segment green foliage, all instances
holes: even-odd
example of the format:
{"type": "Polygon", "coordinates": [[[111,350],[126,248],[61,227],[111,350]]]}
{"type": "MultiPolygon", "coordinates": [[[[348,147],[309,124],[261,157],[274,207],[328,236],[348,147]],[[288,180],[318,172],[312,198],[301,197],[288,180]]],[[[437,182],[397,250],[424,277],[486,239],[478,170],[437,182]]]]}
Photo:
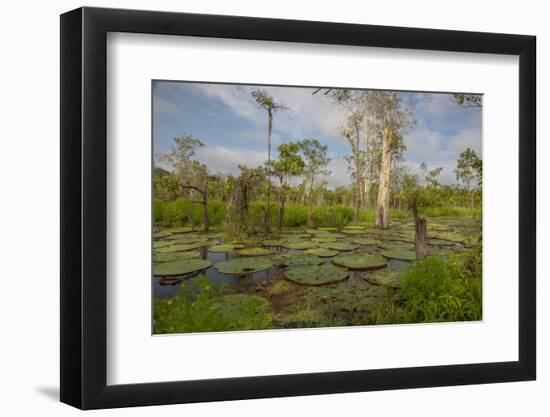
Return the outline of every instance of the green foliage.
{"type": "Polygon", "coordinates": [[[428,257],[421,260],[405,271],[401,279],[401,289],[398,297],[395,301],[389,296],[373,310],[374,322],[379,323],[417,323],[482,320],[481,259],[480,252],[471,251],[462,258],[439,259],[435,257],[428,257]]]}
{"type": "Polygon", "coordinates": [[[273,316],[273,310],[271,304],[265,299],[255,295],[233,294],[225,295],[225,288],[221,286],[213,286],[205,277],[200,277],[188,281],[182,285],[179,293],[173,299],[154,299],[154,334],[248,330],[253,329],[264,329],[270,327],[273,316]]]}

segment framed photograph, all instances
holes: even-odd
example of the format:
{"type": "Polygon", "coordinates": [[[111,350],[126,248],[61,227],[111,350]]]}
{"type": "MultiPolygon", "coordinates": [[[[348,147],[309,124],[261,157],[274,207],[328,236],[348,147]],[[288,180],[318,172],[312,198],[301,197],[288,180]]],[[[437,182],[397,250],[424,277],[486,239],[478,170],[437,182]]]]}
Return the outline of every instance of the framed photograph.
{"type": "Polygon", "coordinates": [[[535,258],[536,254],[535,37],[530,36],[241,17],[93,8],[84,7],[61,15],[61,402],[87,409],[533,380],[536,376],[535,258]]]}

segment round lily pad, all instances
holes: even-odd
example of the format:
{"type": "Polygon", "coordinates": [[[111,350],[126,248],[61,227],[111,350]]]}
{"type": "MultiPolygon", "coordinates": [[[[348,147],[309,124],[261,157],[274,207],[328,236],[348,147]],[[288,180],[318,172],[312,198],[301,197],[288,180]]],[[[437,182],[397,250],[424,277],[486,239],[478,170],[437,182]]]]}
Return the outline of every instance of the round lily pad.
{"type": "Polygon", "coordinates": [[[318,246],[316,243],[308,241],[297,240],[295,241],[288,241],[283,244],[282,247],[288,249],[302,250],[314,248],[318,246]]]}
{"type": "Polygon", "coordinates": [[[344,229],[340,232],[350,235],[356,235],[365,234],[367,231],[364,229],[344,229]]]}
{"type": "Polygon", "coordinates": [[[339,282],[348,278],[348,274],[347,270],[335,266],[331,264],[325,264],[318,266],[302,266],[291,268],[285,272],[285,277],[290,281],[299,284],[316,286],[321,285],[325,285],[339,282]]]}
{"type": "Polygon", "coordinates": [[[284,242],[283,240],[275,239],[267,239],[261,242],[263,246],[272,247],[276,247],[281,246],[284,242]]]}
{"type": "Polygon", "coordinates": [[[153,272],[154,276],[175,276],[188,274],[194,272],[200,271],[206,269],[212,265],[212,262],[208,260],[198,259],[189,259],[185,260],[181,260],[168,262],[159,263],[154,265],[153,272]]]}
{"type": "Polygon", "coordinates": [[[245,256],[259,256],[270,255],[274,253],[272,250],[264,248],[246,248],[238,251],[237,252],[238,255],[245,256]]]}
{"type": "Polygon", "coordinates": [[[214,267],[221,273],[233,275],[241,275],[259,272],[260,271],[266,270],[273,266],[273,262],[267,258],[251,257],[244,257],[240,258],[236,258],[214,264],[214,267]]]}
{"type": "Polygon", "coordinates": [[[381,255],[387,258],[408,261],[412,261],[416,259],[416,254],[414,250],[408,249],[404,247],[397,246],[395,247],[391,247],[381,252],[381,255]]]}
{"type": "Polygon", "coordinates": [[[153,244],[153,248],[156,249],[168,246],[174,243],[171,241],[154,241],[153,244]]]}
{"type": "Polygon", "coordinates": [[[170,236],[170,233],[166,232],[154,232],[153,235],[153,239],[157,240],[158,239],[166,238],[166,237],[170,236]]]}
{"type": "Polygon", "coordinates": [[[319,227],[318,230],[323,231],[336,231],[339,229],[335,227],[319,227]]]}
{"type": "Polygon", "coordinates": [[[388,287],[396,288],[400,288],[401,284],[400,282],[402,274],[399,270],[391,269],[387,268],[381,270],[370,273],[368,273],[364,279],[369,283],[375,285],[380,285],[388,287]]]}
{"type": "Polygon", "coordinates": [[[277,265],[284,266],[297,266],[316,265],[323,264],[324,260],[316,256],[310,254],[300,253],[285,253],[274,256],[272,259],[273,263],[277,265]]]}
{"type": "Polygon", "coordinates": [[[349,225],[344,227],[344,230],[365,230],[366,228],[367,227],[356,225],[349,225]]]}
{"type": "Polygon", "coordinates": [[[166,262],[178,260],[195,259],[200,257],[200,253],[195,251],[189,251],[185,252],[179,252],[159,253],[155,253],[153,257],[154,262],[166,262]]]}
{"type": "Polygon", "coordinates": [[[322,244],[322,247],[329,249],[331,249],[341,251],[351,251],[356,249],[360,246],[351,243],[343,242],[330,242],[328,243],[322,244]]]}
{"type": "Polygon", "coordinates": [[[316,248],[312,249],[309,249],[304,253],[309,254],[324,258],[325,257],[331,257],[335,256],[339,254],[339,251],[325,248],[316,248]]]}
{"type": "MultiPolygon", "coordinates": [[[[334,233],[332,232],[328,234],[327,233],[326,237],[331,237],[336,239],[340,239],[348,237],[344,234],[338,233],[334,233]]],[[[325,237],[325,235],[322,236],[325,237]]]]}
{"type": "Polygon", "coordinates": [[[382,268],[387,265],[387,261],[383,258],[366,254],[352,254],[348,255],[341,255],[331,260],[336,265],[341,266],[347,268],[351,270],[373,270],[382,268]]]}
{"type": "Polygon", "coordinates": [[[324,237],[318,237],[310,239],[314,242],[321,243],[335,242],[338,239],[328,236],[326,237],[322,236],[324,237]]]}
{"type": "Polygon", "coordinates": [[[378,245],[382,243],[381,241],[369,238],[356,238],[352,240],[352,242],[361,245],[378,245]]]}
{"type": "Polygon", "coordinates": [[[455,246],[456,244],[455,242],[447,240],[441,239],[431,238],[433,239],[429,239],[428,244],[434,246],[455,246]]]}
{"type": "Polygon", "coordinates": [[[204,242],[197,242],[199,243],[181,244],[176,244],[160,248],[155,251],[158,253],[180,252],[196,249],[202,246],[204,246],[204,242]]]}
{"type": "Polygon", "coordinates": [[[213,252],[220,253],[227,252],[231,252],[235,250],[242,249],[244,248],[244,245],[240,244],[222,244],[220,245],[216,245],[209,248],[208,251],[213,252]]]}
{"type": "Polygon", "coordinates": [[[280,237],[286,240],[297,240],[307,238],[311,237],[309,236],[311,235],[304,233],[296,233],[292,234],[284,233],[280,235],[280,237]]]}
{"type": "Polygon", "coordinates": [[[170,241],[174,244],[190,244],[201,243],[205,243],[209,240],[208,239],[207,237],[187,237],[184,235],[179,235],[182,237],[177,239],[173,239],[170,241]]]}
{"type": "Polygon", "coordinates": [[[173,234],[179,234],[192,232],[192,228],[188,227],[178,227],[174,228],[171,228],[164,231],[173,234]]]}

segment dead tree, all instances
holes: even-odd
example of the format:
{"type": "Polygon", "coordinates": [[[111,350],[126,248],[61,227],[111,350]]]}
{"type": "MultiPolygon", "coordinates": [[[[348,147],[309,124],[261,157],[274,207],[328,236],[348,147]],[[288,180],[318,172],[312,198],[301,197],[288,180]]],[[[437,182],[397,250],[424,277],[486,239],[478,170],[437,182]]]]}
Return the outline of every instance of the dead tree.
{"type": "Polygon", "coordinates": [[[203,189],[193,185],[181,185],[182,191],[187,190],[191,190],[195,191],[201,195],[201,200],[192,200],[190,205],[197,203],[203,205],[204,213],[203,217],[204,227],[204,231],[208,232],[209,228],[208,202],[208,190],[206,184],[203,189]]]}
{"type": "Polygon", "coordinates": [[[415,248],[416,256],[417,260],[427,256],[428,248],[427,222],[425,218],[418,215],[417,208],[417,204],[416,199],[413,201],[411,206],[415,222],[415,248]]]}

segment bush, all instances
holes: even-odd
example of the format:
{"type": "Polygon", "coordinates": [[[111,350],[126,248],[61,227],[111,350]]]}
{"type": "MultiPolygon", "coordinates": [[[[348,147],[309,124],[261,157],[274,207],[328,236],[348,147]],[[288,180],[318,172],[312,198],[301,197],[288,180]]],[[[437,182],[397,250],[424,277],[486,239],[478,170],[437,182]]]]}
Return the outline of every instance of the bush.
{"type": "Polygon", "coordinates": [[[403,323],[421,323],[482,320],[482,264],[481,249],[474,249],[466,252],[462,255],[457,255],[446,258],[428,257],[419,261],[405,271],[401,280],[401,289],[397,294],[388,290],[384,299],[372,308],[372,322],[376,324],[403,323]]]}
{"type": "Polygon", "coordinates": [[[433,257],[429,257],[420,261],[414,266],[408,269],[403,275],[400,296],[405,322],[439,322],[480,320],[482,315],[481,284],[481,276],[467,266],[466,260],[459,262],[455,260],[444,260],[433,257]]]}

